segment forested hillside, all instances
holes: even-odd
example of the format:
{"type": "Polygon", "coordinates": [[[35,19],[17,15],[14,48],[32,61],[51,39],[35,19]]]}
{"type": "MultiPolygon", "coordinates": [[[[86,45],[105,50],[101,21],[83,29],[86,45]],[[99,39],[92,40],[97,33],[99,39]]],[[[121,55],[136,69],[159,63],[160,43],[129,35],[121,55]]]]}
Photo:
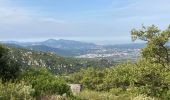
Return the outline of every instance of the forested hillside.
{"type": "Polygon", "coordinates": [[[65,74],[72,73],[78,71],[83,68],[92,67],[101,69],[100,68],[110,67],[117,63],[115,63],[112,61],[111,61],[104,59],[98,59],[94,60],[88,59],[81,59],[69,57],[62,57],[57,55],[53,53],[40,52],[32,50],[25,49],[14,46],[9,46],[9,45],[5,47],[10,49],[11,55],[17,62],[21,64],[23,69],[33,66],[34,67],[44,67],[51,71],[52,73],[57,74],[65,74]]]}

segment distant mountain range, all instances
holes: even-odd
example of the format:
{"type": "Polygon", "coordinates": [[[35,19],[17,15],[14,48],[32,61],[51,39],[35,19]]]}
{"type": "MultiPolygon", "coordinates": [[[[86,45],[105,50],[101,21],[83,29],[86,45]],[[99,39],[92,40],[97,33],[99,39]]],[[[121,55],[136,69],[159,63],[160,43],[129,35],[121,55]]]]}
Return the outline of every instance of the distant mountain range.
{"type": "Polygon", "coordinates": [[[116,48],[121,49],[139,49],[143,47],[144,47],[144,43],[137,43],[127,44],[111,45],[95,45],[97,44],[83,42],[70,40],[64,40],[62,39],[58,40],[52,39],[48,39],[48,40],[41,42],[25,42],[9,41],[1,41],[1,43],[3,43],[7,45],[14,46],[16,47],[29,49],[39,51],[48,52],[52,52],[61,56],[77,56],[90,53],[90,52],[94,52],[95,50],[106,49],[112,49],[116,48]]]}
{"type": "Polygon", "coordinates": [[[3,43],[12,44],[16,44],[22,46],[32,46],[39,45],[43,45],[54,48],[59,48],[68,49],[72,48],[73,49],[78,49],[91,48],[95,46],[96,46],[96,45],[92,43],[88,43],[82,42],[71,40],[67,40],[61,39],[57,40],[53,39],[48,39],[48,40],[40,42],[24,42],[10,41],[0,41],[3,43]]]}

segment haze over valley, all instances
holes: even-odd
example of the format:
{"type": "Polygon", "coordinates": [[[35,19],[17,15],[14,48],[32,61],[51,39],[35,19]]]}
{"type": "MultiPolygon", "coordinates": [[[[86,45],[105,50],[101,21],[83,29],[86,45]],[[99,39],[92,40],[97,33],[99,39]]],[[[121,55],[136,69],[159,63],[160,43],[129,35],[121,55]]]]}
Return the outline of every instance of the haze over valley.
{"type": "Polygon", "coordinates": [[[67,40],[61,39],[57,40],[53,39],[48,39],[48,40],[40,42],[26,42],[8,41],[3,41],[0,43],[5,43],[5,44],[17,47],[24,48],[37,51],[50,52],[55,54],[58,55],[66,57],[84,58],[95,59],[108,59],[113,61],[132,60],[136,60],[139,55],[140,50],[143,46],[144,48],[144,43],[135,43],[127,44],[109,45],[98,45],[93,43],[79,42],[81,41],[67,40]]]}

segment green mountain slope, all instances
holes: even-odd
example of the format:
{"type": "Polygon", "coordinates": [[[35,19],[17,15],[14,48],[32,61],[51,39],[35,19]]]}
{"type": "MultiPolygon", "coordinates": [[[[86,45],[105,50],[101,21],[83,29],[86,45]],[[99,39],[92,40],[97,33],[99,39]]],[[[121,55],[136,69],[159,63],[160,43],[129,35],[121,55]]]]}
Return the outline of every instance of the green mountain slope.
{"type": "Polygon", "coordinates": [[[89,59],[85,59],[71,58],[73,57],[68,58],[59,56],[53,53],[40,52],[26,49],[20,48],[13,46],[8,46],[10,45],[6,46],[9,48],[12,53],[12,57],[16,59],[16,61],[20,63],[22,65],[23,69],[31,66],[36,67],[45,67],[52,72],[56,74],[65,74],[74,72],[80,70],[80,69],[89,67],[102,68],[113,66],[114,63],[105,59],[99,59],[93,60],[89,59]]]}

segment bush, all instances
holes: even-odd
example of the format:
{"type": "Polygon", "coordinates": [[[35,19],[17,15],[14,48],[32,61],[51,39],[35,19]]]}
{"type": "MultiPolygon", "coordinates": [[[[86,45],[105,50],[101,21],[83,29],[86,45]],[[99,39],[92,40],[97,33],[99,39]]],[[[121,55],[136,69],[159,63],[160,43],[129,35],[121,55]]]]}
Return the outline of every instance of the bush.
{"type": "Polygon", "coordinates": [[[22,79],[23,80],[27,82],[27,83],[32,85],[35,90],[35,96],[38,97],[42,96],[43,95],[62,95],[66,93],[67,95],[71,95],[70,88],[63,79],[59,77],[55,77],[53,74],[49,73],[46,69],[42,69],[38,68],[39,69],[32,69],[28,70],[23,74],[22,79]]]}
{"type": "Polygon", "coordinates": [[[136,94],[145,94],[149,96],[164,98],[167,93],[168,89],[169,91],[169,85],[170,85],[166,80],[169,73],[170,75],[170,71],[162,66],[158,64],[149,63],[149,62],[143,60],[133,64],[126,64],[120,65],[115,68],[111,69],[105,77],[104,84],[107,88],[105,89],[107,90],[111,88],[121,88],[129,93],[136,94]]]}
{"type": "Polygon", "coordinates": [[[112,93],[106,92],[99,92],[87,90],[85,90],[80,93],[76,94],[77,99],[75,100],[157,100],[157,99],[149,97],[145,95],[132,95],[126,94],[116,95],[112,93]]]}
{"type": "Polygon", "coordinates": [[[157,100],[157,99],[149,97],[145,95],[139,95],[131,99],[134,100],[157,100]]]}
{"type": "Polygon", "coordinates": [[[79,84],[82,84],[82,88],[87,89],[96,90],[101,91],[103,89],[102,86],[104,74],[105,73],[101,71],[93,68],[86,68],[88,69],[83,69],[79,71],[81,72],[75,73],[70,75],[69,79],[68,80],[67,78],[68,82],[79,84]]]}
{"type": "Polygon", "coordinates": [[[81,72],[76,73],[72,75],[71,76],[72,83],[75,79],[76,82],[77,80],[79,84],[80,83],[87,89],[98,91],[104,91],[113,93],[114,95],[127,94],[136,96],[137,95],[142,94],[153,97],[164,99],[166,100],[166,99],[170,98],[169,94],[170,84],[170,70],[167,68],[166,68],[160,64],[151,63],[147,61],[142,59],[143,60],[140,60],[135,63],[126,63],[118,65],[112,68],[108,68],[104,70],[97,70],[93,69],[81,70],[81,72]]]}
{"type": "Polygon", "coordinates": [[[114,94],[115,95],[120,95],[124,93],[123,89],[121,88],[112,88],[112,90],[111,88],[109,92],[114,94]]]}
{"type": "Polygon", "coordinates": [[[80,100],[130,100],[130,97],[126,95],[117,96],[111,93],[103,92],[99,92],[86,90],[84,91],[83,91],[75,96],[80,100]]]}
{"type": "MultiPolygon", "coordinates": [[[[40,100],[70,100],[70,99],[68,99],[65,97],[64,96],[60,96],[60,95],[46,95],[46,96],[42,96],[40,97],[40,100]]],[[[71,99],[72,100],[72,99],[71,99]]]]}
{"type": "Polygon", "coordinates": [[[7,82],[4,84],[3,85],[1,81],[0,83],[0,100],[32,100],[34,99],[33,96],[35,92],[35,91],[31,86],[27,85],[26,86],[24,82],[19,83],[15,83],[7,82]]]}

